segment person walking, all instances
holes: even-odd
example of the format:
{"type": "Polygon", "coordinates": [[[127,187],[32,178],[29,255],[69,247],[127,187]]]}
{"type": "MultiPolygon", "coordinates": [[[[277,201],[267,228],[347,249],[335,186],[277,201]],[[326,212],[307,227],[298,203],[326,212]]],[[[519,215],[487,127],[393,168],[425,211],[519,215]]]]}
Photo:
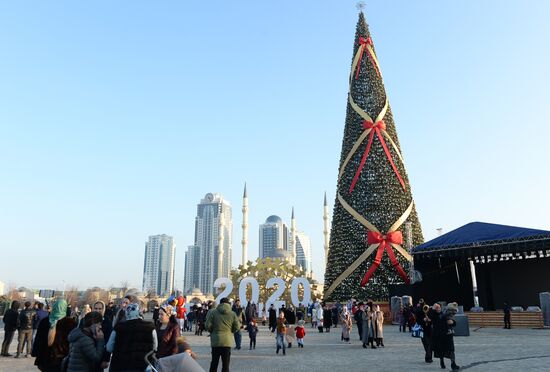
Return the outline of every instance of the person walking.
{"type": "Polygon", "coordinates": [[[299,320],[295,330],[297,342],[299,348],[303,348],[304,346],[305,328],[305,324],[304,320],[299,320]]]}
{"type": "Polygon", "coordinates": [[[350,334],[352,326],[352,319],[347,307],[344,307],[341,314],[342,331],[341,336],[341,341],[345,342],[350,343],[350,334]]]}
{"type": "Polygon", "coordinates": [[[232,307],[232,311],[236,314],[239,321],[239,329],[234,333],[235,347],[236,351],[241,349],[242,337],[241,329],[243,328],[243,323],[244,325],[245,319],[244,313],[239,299],[237,299],[233,305],[232,307]]]}
{"type": "Polygon", "coordinates": [[[256,345],[256,337],[259,331],[259,330],[256,323],[254,319],[252,318],[250,322],[247,325],[247,331],[249,336],[250,342],[249,350],[255,349],[256,345]]]}
{"type": "Polygon", "coordinates": [[[231,348],[233,341],[233,334],[241,328],[237,316],[232,310],[228,298],[222,298],[219,305],[209,311],[206,320],[206,330],[210,332],[210,337],[212,352],[212,358],[210,366],[210,372],[217,372],[220,356],[222,361],[222,372],[229,372],[229,368],[231,352],[231,348]]]}
{"type": "Polygon", "coordinates": [[[511,307],[505,302],[503,307],[504,317],[504,329],[511,329],[511,307]]]}
{"type": "Polygon", "coordinates": [[[294,329],[296,322],[296,317],[295,310],[292,305],[288,305],[290,306],[284,310],[285,316],[285,318],[287,322],[287,331],[285,336],[285,340],[287,343],[287,348],[291,348],[292,344],[295,340],[295,329],[294,329]]]}
{"type": "Polygon", "coordinates": [[[277,320],[276,333],[276,353],[278,354],[280,349],[282,348],[283,355],[287,354],[286,353],[285,337],[287,330],[287,325],[286,320],[284,316],[284,312],[280,310],[279,315],[279,316],[277,320]]]}
{"type": "Polygon", "coordinates": [[[245,324],[247,324],[247,325],[251,322],[256,318],[257,308],[255,304],[251,301],[249,301],[246,306],[245,311],[245,324]]]}
{"type": "Polygon", "coordinates": [[[271,304],[269,308],[268,313],[269,328],[273,334],[274,331],[275,332],[277,321],[276,309],[274,308],[274,304],[271,304]]]}
{"type": "Polygon", "coordinates": [[[432,319],[436,311],[427,305],[422,303],[422,308],[418,310],[415,315],[416,320],[416,324],[422,327],[422,335],[421,340],[423,347],[425,351],[425,363],[433,363],[432,340],[432,319]]]}
{"type": "Polygon", "coordinates": [[[17,352],[15,358],[19,358],[22,353],[26,344],[26,352],[24,356],[27,357],[30,353],[32,342],[33,325],[36,317],[36,312],[31,306],[31,302],[27,300],[24,304],[24,309],[19,313],[18,330],[18,343],[17,352]]]}
{"type": "Polygon", "coordinates": [[[10,308],[5,313],[3,318],[4,328],[4,338],[1,351],[1,356],[8,357],[13,356],[9,352],[9,348],[13,339],[14,334],[17,329],[20,303],[17,301],[13,301],[10,308]]]}
{"type": "Polygon", "coordinates": [[[455,350],[454,345],[453,332],[448,332],[457,324],[453,319],[449,319],[442,313],[440,304],[435,303],[434,308],[435,312],[433,320],[433,349],[435,357],[440,359],[440,365],[443,370],[445,367],[444,358],[447,358],[451,360],[451,367],[453,371],[460,369],[455,360],[455,350]]]}
{"type": "Polygon", "coordinates": [[[80,326],[73,329],[69,335],[68,340],[70,344],[70,348],[67,372],[98,372],[103,371],[104,367],[100,366],[104,353],[104,348],[105,344],[104,335],[101,328],[101,324],[104,318],[99,312],[93,311],[87,313],[81,320],[80,326]]]}
{"type": "Polygon", "coordinates": [[[158,343],[156,357],[160,358],[176,354],[178,351],[177,340],[181,334],[178,322],[174,314],[174,308],[170,305],[166,305],[159,308],[159,323],[156,328],[156,331],[158,343]]]}

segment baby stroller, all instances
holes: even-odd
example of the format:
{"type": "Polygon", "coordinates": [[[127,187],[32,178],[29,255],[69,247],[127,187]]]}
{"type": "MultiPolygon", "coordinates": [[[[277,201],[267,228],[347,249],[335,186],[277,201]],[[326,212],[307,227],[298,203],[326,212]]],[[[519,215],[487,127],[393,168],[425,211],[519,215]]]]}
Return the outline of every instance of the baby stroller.
{"type": "Polygon", "coordinates": [[[147,354],[146,353],[145,360],[148,365],[146,372],[205,372],[203,368],[193,359],[189,353],[184,352],[158,359],[155,356],[155,351],[153,350],[147,354]]]}

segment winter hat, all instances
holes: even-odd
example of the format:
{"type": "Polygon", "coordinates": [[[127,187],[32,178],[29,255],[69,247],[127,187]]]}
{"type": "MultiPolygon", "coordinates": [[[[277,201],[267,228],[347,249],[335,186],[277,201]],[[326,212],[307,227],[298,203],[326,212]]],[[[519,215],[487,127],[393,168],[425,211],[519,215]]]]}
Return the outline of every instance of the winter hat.
{"type": "Polygon", "coordinates": [[[304,326],[305,323],[304,320],[299,320],[298,323],[299,326],[304,326]]]}
{"type": "Polygon", "coordinates": [[[57,321],[67,316],[67,302],[63,299],[58,299],[53,303],[51,312],[49,316],[50,327],[52,328],[56,326],[57,321]]]}
{"type": "Polygon", "coordinates": [[[452,302],[448,304],[447,305],[447,309],[452,311],[457,312],[458,310],[458,304],[456,302],[452,302]]]}
{"type": "Polygon", "coordinates": [[[173,311],[173,306],[172,306],[168,304],[161,306],[161,310],[163,310],[168,316],[172,315],[173,311]]]}
{"type": "Polygon", "coordinates": [[[131,303],[126,307],[125,312],[125,316],[126,320],[132,320],[139,319],[140,317],[140,311],[139,304],[137,303],[131,303]]]}

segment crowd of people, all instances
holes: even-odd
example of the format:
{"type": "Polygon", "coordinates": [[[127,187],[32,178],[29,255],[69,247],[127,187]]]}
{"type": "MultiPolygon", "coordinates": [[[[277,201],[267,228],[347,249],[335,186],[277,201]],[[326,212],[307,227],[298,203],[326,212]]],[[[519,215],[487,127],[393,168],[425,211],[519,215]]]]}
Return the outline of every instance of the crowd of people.
{"type": "MultiPolygon", "coordinates": [[[[274,303],[260,313],[256,304],[249,302],[244,307],[238,298],[233,302],[226,298],[221,299],[218,306],[212,301],[194,304],[183,310],[181,306],[173,306],[169,300],[155,307],[152,321],[145,320],[137,298],[128,294],[117,306],[112,302],[106,304],[100,300],[90,305],[84,305],[80,311],[71,309],[64,299],[57,299],[48,308],[41,303],[25,302],[20,311],[21,304],[15,300],[4,316],[5,334],[1,356],[10,356],[9,347],[17,330],[18,336],[16,358],[32,356],[38,369],[45,372],[74,371],[143,371],[147,368],[146,356],[153,354],[151,363],[192,363],[200,369],[194,360],[196,356],[182,334],[189,332],[210,337],[212,359],[209,371],[217,371],[220,359],[223,371],[229,371],[231,349],[241,350],[243,332],[249,336],[249,350],[255,350],[259,330],[257,320],[261,321],[273,335],[276,354],[286,355],[288,349],[293,347],[304,348],[307,322],[320,333],[326,333],[340,324],[340,342],[352,344],[352,327],[357,327],[358,336],[363,348],[375,349],[384,347],[384,311],[372,301],[358,302],[351,300],[346,304],[336,303],[330,304],[319,301],[307,305],[301,304],[297,307],[283,305],[276,310],[274,303]]],[[[455,325],[456,303],[448,304],[444,309],[437,303],[430,307],[421,300],[416,306],[408,305],[401,308],[398,319],[400,332],[409,332],[420,338],[425,352],[425,363],[432,363],[434,357],[439,359],[441,368],[445,368],[445,358],[450,359],[453,371],[459,369],[455,359],[453,335],[455,325]]]]}
{"type": "Polygon", "coordinates": [[[148,366],[157,362],[177,366],[187,365],[191,371],[197,365],[193,360],[196,356],[180,332],[174,308],[168,303],[159,307],[159,320],[155,322],[145,320],[138,299],[132,295],[127,295],[117,307],[112,302],[107,305],[101,301],[97,301],[92,305],[84,305],[81,311],[71,308],[63,298],[56,299],[47,309],[42,303],[33,304],[29,301],[25,302],[21,311],[19,301],[13,301],[10,308],[4,315],[5,336],[2,346],[2,357],[10,357],[9,348],[17,329],[18,335],[18,343],[15,358],[27,357],[31,356],[35,358],[34,364],[40,371],[47,372],[98,372],[107,369],[111,371],[145,371],[148,366]],[[146,361],[147,355],[151,355],[151,364],[146,361]]]}

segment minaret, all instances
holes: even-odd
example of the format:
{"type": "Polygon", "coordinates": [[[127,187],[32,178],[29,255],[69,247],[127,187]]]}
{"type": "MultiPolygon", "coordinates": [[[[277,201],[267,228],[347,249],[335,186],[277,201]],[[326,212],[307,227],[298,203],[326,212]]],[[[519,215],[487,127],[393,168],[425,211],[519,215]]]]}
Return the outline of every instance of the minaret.
{"type": "Polygon", "coordinates": [[[225,225],[223,209],[223,204],[221,204],[220,207],[219,219],[219,223],[218,228],[219,228],[218,241],[218,260],[217,264],[218,272],[218,277],[223,277],[224,273],[223,272],[223,267],[224,245],[224,229],[225,225]]]}
{"type": "Polygon", "coordinates": [[[326,191],[324,197],[323,219],[324,229],[323,228],[324,241],[325,263],[325,267],[326,265],[328,260],[329,248],[329,235],[328,218],[329,220],[328,213],[328,206],[327,202],[326,191]]]}
{"type": "Polygon", "coordinates": [[[248,232],[248,202],[246,182],[244,186],[243,200],[242,211],[243,215],[242,230],[242,266],[245,267],[248,261],[247,254],[248,232]]]}
{"type": "Polygon", "coordinates": [[[294,212],[294,207],[292,207],[291,224],[291,261],[295,266],[296,264],[296,222],[294,212]]]}

